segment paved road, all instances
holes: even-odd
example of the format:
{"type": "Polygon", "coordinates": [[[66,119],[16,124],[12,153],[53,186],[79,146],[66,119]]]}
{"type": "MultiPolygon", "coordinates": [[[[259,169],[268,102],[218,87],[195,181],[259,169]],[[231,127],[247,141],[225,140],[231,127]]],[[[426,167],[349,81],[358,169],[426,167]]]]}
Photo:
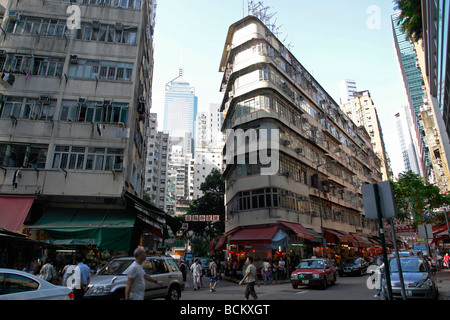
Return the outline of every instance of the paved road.
{"type": "MultiPolygon", "coordinates": [[[[375,289],[369,289],[366,283],[369,276],[361,276],[337,277],[337,285],[331,285],[325,290],[303,286],[299,286],[298,289],[293,289],[290,283],[285,281],[276,285],[262,285],[259,287],[255,287],[259,300],[374,300],[375,289]]],[[[209,290],[209,278],[205,277],[203,279],[205,288],[194,292],[189,275],[186,284],[186,288],[182,295],[182,300],[227,300],[242,301],[244,297],[245,285],[239,286],[237,283],[226,280],[219,282],[216,292],[211,293],[209,290]]],[[[437,273],[437,282],[440,293],[439,300],[450,300],[450,270],[442,270],[437,273]]]]}

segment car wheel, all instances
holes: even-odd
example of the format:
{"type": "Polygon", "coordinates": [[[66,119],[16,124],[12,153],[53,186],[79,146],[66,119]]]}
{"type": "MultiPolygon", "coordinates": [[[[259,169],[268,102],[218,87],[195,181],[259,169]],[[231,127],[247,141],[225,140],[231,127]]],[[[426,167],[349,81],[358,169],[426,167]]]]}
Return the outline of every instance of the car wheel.
{"type": "Polygon", "coordinates": [[[179,288],[175,286],[171,286],[169,289],[168,293],[166,297],[166,300],[171,301],[175,301],[179,300],[181,295],[180,290],[179,288]]]}

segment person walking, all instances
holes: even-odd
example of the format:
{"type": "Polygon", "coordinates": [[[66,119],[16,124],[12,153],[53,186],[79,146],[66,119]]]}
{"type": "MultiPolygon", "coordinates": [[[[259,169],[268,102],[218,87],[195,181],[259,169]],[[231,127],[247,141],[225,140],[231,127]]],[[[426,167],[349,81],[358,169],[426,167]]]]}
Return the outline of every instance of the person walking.
{"type": "Polygon", "coordinates": [[[74,259],[72,257],[72,261],[69,260],[63,269],[61,273],[62,273],[62,284],[63,286],[67,286],[67,280],[74,272],[74,270],[76,266],[74,259]]]}
{"type": "Polygon", "coordinates": [[[142,248],[137,248],[134,252],[135,261],[131,265],[127,274],[128,279],[127,284],[125,290],[125,300],[144,300],[145,294],[145,280],[153,282],[160,286],[164,286],[164,283],[146,274],[141,264],[146,260],[146,251],[142,248]]]}
{"type": "Polygon", "coordinates": [[[443,260],[444,260],[444,265],[448,270],[450,267],[450,257],[448,253],[446,253],[443,260]]]}
{"type": "Polygon", "coordinates": [[[193,285],[194,291],[199,290],[200,288],[200,279],[202,271],[201,265],[199,259],[195,259],[194,265],[193,263],[191,266],[191,271],[193,279],[193,285]]]}
{"type": "Polygon", "coordinates": [[[375,298],[379,298],[380,297],[383,286],[382,285],[383,278],[385,265],[384,266],[384,262],[382,258],[379,258],[377,269],[377,291],[375,295],[374,296],[375,298]]]}
{"type": "Polygon", "coordinates": [[[210,272],[210,292],[215,292],[215,290],[218,280],[218,275],[217,271],[218,267],[217,264],[216,259],[214,256],[209,266],[210,272]]]}
{"type": "Polygon", "coordinates": [[[247,268],[245,272],[245,276],[243,278],[239,283],[240,286],[245,281],[247,285],[245,293],[245,300],[249,300],[248,299],[250,295],[256,300],[258,299],[254,286],[257,284],[259,288],[260,285],[257,277],[257,273],[256,268],[253,264],[253,258],[252,256],[248,256],[246,261],[247,267],[247,268]]]}
{"type": "Polygon", "coordinates": [[[271,267],[272,277],[272,284],[278,284],[278,280],[279,272],[278,267],[279,269],[278,263],[275,259],[272,263],[271,267]],[[273,280],[275,280],[275,283],[273,283],[273,280]]]}
{"type": "Polygon", "coordinates": [[[178,265],[183,277],[183,282],[186,282],[186,262],[185,264],[184,260],[180,259],[178,265]]]}
{"type": "MultiPolygon", "coordinates": [[[[81,254],[76,254],[75,259],[76,266],[74,269],[72,287],[73,285],[74,300],[79,300],[83,299],[85,293],[88,289],[88,287],[90,280],[90,268],[83,263],[83,258],[81,254]]],[[[71,277],[69,276],[68,280],[71,277]]]]}
{"type": "Polygon", "coordinates": [[[272,282],[271,267],[271,265],[267,259],[266,259],[263,264],[262,268],[264,273],[264,284],[267,285],[267,282],[270,281],[272,282]]]}
{"type": "Polygon", "coordinates": [[[50,257],[42,267],[40,271],[39,277],[44,280],[51,282],[53,278],[54,272],[53,261],[50,257]]]}

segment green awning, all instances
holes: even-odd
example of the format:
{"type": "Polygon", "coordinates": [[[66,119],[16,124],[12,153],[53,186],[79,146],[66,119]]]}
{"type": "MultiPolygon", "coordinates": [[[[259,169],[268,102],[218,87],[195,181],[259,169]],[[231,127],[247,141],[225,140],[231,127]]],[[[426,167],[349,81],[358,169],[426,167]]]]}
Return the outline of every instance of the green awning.
{"type": "Polygon", "coordinates": [[[51,208],[44,212],[43,216],[33,225],[28,228],[32,230],[42,230],[54,240],[59,241],[59,245],[65,242],[67,244],[96,244],[101,250],[123,250],[128,251],[130,244],[133,229],[136,219],[136,215],[124,210],[79,209],[69,208],[51,208]]]}
{"type": "Polygon", "coordinates": [[[320,243],[322,242],[322,238],[321,234],[317,233],[314,229],[310,228],[307,228],[307,230],[308,230],[313,234],[314,238],[314,242],[318,242],[320,243]]]}

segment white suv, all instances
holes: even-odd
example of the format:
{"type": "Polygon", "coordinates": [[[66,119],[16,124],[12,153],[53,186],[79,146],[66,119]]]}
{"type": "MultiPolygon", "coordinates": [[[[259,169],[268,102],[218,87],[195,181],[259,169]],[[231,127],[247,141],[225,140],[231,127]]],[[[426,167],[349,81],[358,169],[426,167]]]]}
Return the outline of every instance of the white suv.
{"type": "MultiPolygon", "coordinates": [[[[146,281],[145,299],[159,298],[163,297],[167,300],[179,300],[184,289],[184,284],[182,274],[178,268],[177,264],[171,256],[148,256],[142,265],[146,273],[150,275],[154,278],[164,283],[163,287],[153,282],[146,281]]],[[[91,277],[87,292],[84,296],[85,299],[115,299],[119,300],[124,298],[127,279],[127,273],[130,266],[136,259],[133,257],[125,257],[111,260],[108,264],[91,277]]]]}

